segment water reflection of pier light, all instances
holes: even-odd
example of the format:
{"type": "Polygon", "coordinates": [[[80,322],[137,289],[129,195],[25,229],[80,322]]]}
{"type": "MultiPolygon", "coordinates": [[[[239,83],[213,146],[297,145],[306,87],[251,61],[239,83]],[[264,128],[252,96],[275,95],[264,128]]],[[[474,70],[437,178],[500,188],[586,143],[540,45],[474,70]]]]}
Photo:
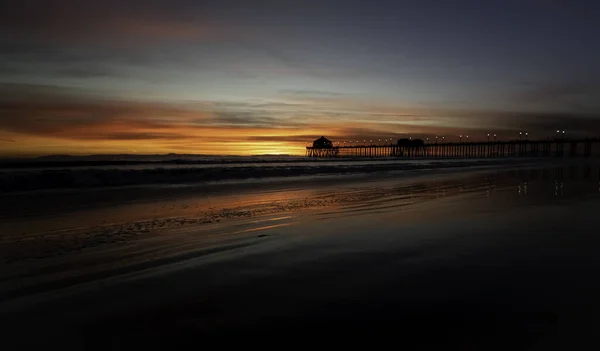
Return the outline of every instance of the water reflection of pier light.
{"type": "Polygon", "coordinates": [[[560,196],[564,195],[564,182],[556,180],[555,183],[555,188],[554,195],[556,196],[560,196]]]}
{"type": "Polygon", "coordinates": [[[527,182],[520,182],[517,188],[518,194],[522,196],[527,195],[527,182]]]}

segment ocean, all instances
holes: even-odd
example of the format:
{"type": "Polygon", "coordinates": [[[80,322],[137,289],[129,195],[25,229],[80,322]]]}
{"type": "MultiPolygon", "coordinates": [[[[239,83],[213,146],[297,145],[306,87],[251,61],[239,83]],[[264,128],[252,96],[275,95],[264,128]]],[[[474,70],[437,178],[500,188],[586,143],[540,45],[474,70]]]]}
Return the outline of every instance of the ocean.
{"type": "Polygon", "coordinates": [[[61,189],[75,189],[134,186],[178,186],[235,182],[254,182],[313,177],[329,177],[368,174],[377,174],[419,170],[491,166],[508,163],[513,164],[539,162],[541,160],[523,159],[473,159],[469,160],[435,159],[415,159],[411,160],[389,159],[319,159],[291,156],[235,156],[153,155],[143,156],[131,155],[119,156],[84,156],[80,157],[66,156],[45,157],[33,159],[10,160],[0,161],[0,193],[7,193],[61,189]]]}

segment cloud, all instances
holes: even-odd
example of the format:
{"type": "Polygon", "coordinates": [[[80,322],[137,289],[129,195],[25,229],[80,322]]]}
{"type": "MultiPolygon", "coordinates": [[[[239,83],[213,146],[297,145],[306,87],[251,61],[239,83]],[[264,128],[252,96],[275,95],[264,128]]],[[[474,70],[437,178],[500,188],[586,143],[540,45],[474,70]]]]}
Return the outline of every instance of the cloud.
{"type": "MultiPolygon", "coordinates": [[[[567,129],[571,132],[583,135],[600,130],[600,113],[590,114],[538,112],[505,112],[495,114],[495,119],[498,124],[502,123],[506,129],[515,130],[524,130],[532,132],[543,133],[547,136],[551,136],[556,129],[567,129]]],[[[543,134],[539,136],[544,138],[543,134]]]]}
{"type": "Polygon", "coordinates": [[[311,90],[291,89],[283,89],[278,91],[281,93],[287,95],[313,96],[329,96],[327,97],[336,96],[341,96],[345,95],[343,93],[318,90],[311,90]]]}
{"type": "MultiPolygon", "coordinates": [[[[239,43],[249,50],[255,50],[261,53],[271,62],[275,62],[284,67],[286,69],[278,68],[274,68],[272,63],[266,71],[264,68],[260,70],[262,74],[271,73],[285,75],[308,76],[313,78],[346,79],[351,78],[356,79],[373,77],[370,70],[363,66],[358,69],[354,69],[344,64],[325,64],[317,59],[315,53],[291,53],[279,44],[286,37],[278,37],[277,34],[270,33],[273,37],[266,39],[263,34],[260,41],[248,41],[239,43]]],[[[324,52],[326,49],[321,48],[320,53],[324,52]]]]}
{"type": "Polygon", "coordinates": [[[270,113],[264,111],[242,111],[238,112],[216,112],[212,121],[211,124],[222,125],[247,126],[267,128],[271,128],[284,126],[285,121],[274,117],[265,116],[270,113]]]}
{"type": "MultiPolygon", "coordinates": [[[[71,90],[64,91],[59,88],[22,85],[0,85],[0,90],[11,90],[13,95],[0,97],[0,130],[10,133],[52,139],[59,143],[63,140],[87,141],[90,145],[110,141],[155,142],[159,145],[177,145],[184,143],[194,146],[199,139],[204,143],[244,143],[248,145],[264,143],[303,143],[319,134],[338,135],[348,135],[346,123],[336,123],[336,119],[341,118],[340,114],[313,110],[307,105],[263,101],[237,102],[196,102],[166,103],[98,100],[91,97],[78,95],[71,90]],[[18,90],[25,94],[20,99],[18,90]]],[[[352,130],[353,133],[376,134],[377,128],[370,129],[352,130]]]]}
{"type": "Polygon", "coordinates": [[[93,78],[112,77],[123,76],[123,75],[111,70],[96,66],[90,66],[86,67],[77,67],[61,69],[56,70],[54,73],[60,76],[63,76],[77,78],[93,78]]]}
{"type": "Polygon", "coordinates": [[[313,101],[300,94],[300,101],[291,100],[287,102],[262,100],[236,101],[161,102],[101,100],[78,90],[47,86],[0,84],[0,128],[4,150],[11,149],[14,154],[26,149],[29,154],[43,154],[49,148],[63,152],[72,152],[75,145],[82,150],[104,150],[108,152],[125,152],[130,149],[142,149],[148,152],[179,152],[183,150],[206,153],[247,154],[277,150],[289,153],[301,153],[303,145],[322,135],[340,141],[445,135],[449,141],[461,134],[470,134],[472,140],[482,140],[487,132],[497,132],[501,139],[511,139],[520,131],[527,131],[536,138],[552,137],[555,129],[567,129],[570,135],[592,136],[589,131],[600,131],[600,114],[591,114],[425,108],[406,108],[390,105],[380,106],[373,102],[350,99],[343,96],[331,96],[326,104],[313,101]],[[10,142],[18,139],[19,143],[10,142]]]}
{"type": "Polygon", "coordinates": [[[17,141],[10,139],[8,139],[0,138],[0,141],[3,142],[9,142],[14,143],[17,141]]]}
{"type": "Polygon", "coordinates": [[[321,130],[321,133],[307,134],[305,133],[301,134],[287,135],[265,136],[258,135],[249,137],[248,140],[261,142],[270,141],[301,144],[309,143],[323,135],[325,135],[332,140],[342,143],[345,141],[349,142],[351,140],[377,140],[381,138],[386,138],[390,137],[395,138],[403,136],[404,133],[385,131],[376,128],[358,127],[345,127],[337,127],[321,130]]]}
{"type": "Polygon", "coordinates": [[[541,84],[528,84],[526,90],[516,94],[515,100],[519,103],[547,106],[562,107],[571,111],[596,111],[600,110],[600,84],[587,82],[571,82],[571,83],[539,85],[541,84]]]}
{"type": "Polygon", "coordinates": [[[120,43],[126,42],[135,43],[141,40],[150,43],[161,40],[191,39],[196,40],[210,40],[222,38],[233,34],[230,26],[218,25],[205,14],[200,12],[188,13],[184,2],[175,6],[164,2],[131,0],[126,2],[113,0],[95,1],[65,0],[6,0],[0,3],[0,29],[5,33],[15,35],[22,39],[27,38],[45,42],[49,41],[85,43],[92,40],[94,44],[115,42],[120,43]]]}
{"type": "Polygon", "coordinates": [[[67,140],[85,140],[98,142],[106,140],[132,141],[149,140],[182,140],[201,137],[206,140],[247,140],[245,136],[258,135],[270,135],[281,133],[283,129],[292,130],[305,125],[301,122],[296,122],[277,117],[277,112],[253,108],[244,103],[192,102],[167,103],[140,101],[120,101],[99,99],[68,89],[62,89],[57,87],[13,84],[0,84],[0,131],[47,138],[67,140]]]}
{"type": "MultiPolygon", "coordinates": [[[[172,130],[191,125],[191,121],[199,121],[211,118],[210,114],[187,105],[175,106],[167,103],[135,102],[97,100],[83,96],[71,95],[69,90],[52,92],[50,87],[38,87],[28,91],[21,97],[13,90],[13,96],[4,95],[0,100],[0,130],[16,133],[49,137],[85,140],[120,140],[161,139],[175,138],[179,135],[172,130]]],[[[26,90],[28,86],[8,85],[14,88],[19,87],[26,90]]]]}

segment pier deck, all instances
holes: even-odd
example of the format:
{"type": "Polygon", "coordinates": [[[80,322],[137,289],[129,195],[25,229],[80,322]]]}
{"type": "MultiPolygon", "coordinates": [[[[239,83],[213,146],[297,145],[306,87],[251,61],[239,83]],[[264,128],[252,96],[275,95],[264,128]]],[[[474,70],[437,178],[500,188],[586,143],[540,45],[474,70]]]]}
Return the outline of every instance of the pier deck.
{"type": "Polygon", "coordinates": [[[570,140],[562,139],[558,140],[528,141],[504,141],[445,143],[433,143],[420,146],[404,146],[391,144],[383,145],[363,145],[320,147],[306,147],[306,157],[388,157],[411,158],[481,158],[504,157],[535,157],[592,156],[592,150],[600,144],[600,140],[596,139],[570,140]]]}

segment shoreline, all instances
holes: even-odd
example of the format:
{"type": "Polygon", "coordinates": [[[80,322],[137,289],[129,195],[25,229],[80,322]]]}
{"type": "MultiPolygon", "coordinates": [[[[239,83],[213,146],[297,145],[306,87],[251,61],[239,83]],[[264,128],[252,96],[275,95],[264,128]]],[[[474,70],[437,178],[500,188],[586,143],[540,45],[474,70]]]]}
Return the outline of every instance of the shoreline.
{"type": "Polygon", "coordinates": [[[367,173],[346,173],[323,175],[279,177],[194,183],[170,185],[153,184],[94,188],[75,188],[53,189],[19,192],[0,193],[0,212],[0,218],[8,219],[43,216],[49,209],[44,201],[53,201],[52,212],[70,211],[77,209],[101,208],[125,204],[162,201],[169,198],[179,199],[197,196],[213,196],[251,192],[261,192],[265,190],[282,191],[305,189],[316,189],[344,184],[361,184],[385,181],[396,182],[426,181],[446,176],[457,177],[494,171],[507,167],[511,169],[524,169],[531,168],[580,166],[588,163],[549,160],[545,162],[495,163],[465,167],[442,167],[407,169],[396,171],[375,171],[367,173]]]}
{"type": "Polygon", "coordinates": [[[360,162],[337,165],[283,166],[272,165],[252,166],[241,166],[218,168],[181,168],[125,169],[108,168],[104,169],[63,169],[21,172],[0,172],[0,196],[7,194],[74,189],[102,189],[168,185],[172,186],[218,184],[231,184],[237,182],[249,182],[291,179],[298,178],[358,175],[426,170],[481,167],[486,166],[509,166],[551,164],[589,163],[600,162],[600,159],[559,160],[555,159],[521,159],[437,160],[422,160],[361,164],[360,162]]]}

